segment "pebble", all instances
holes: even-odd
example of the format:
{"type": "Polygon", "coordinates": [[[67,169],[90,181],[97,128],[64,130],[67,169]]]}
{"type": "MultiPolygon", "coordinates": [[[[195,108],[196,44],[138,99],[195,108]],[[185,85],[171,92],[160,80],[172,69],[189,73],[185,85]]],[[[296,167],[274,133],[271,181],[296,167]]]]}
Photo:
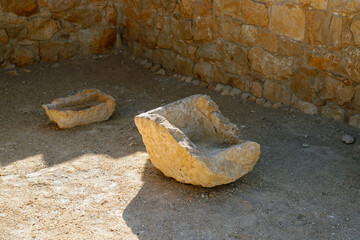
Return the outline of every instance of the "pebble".
{"type": "Polygon", "coordinates": [[[10,76],[18,76],[18,74],[17,70],[10,70],[12,71],[7,71],[6,74],[10,76]]]}
{"type": "Polygon", "coordinates": [[[59,63],[56,63],[52,65],[51,68],[54,69],[58,68],[59,67],[59,63]]]}
{"type": "Polygon", "coordinates": [[[308,148],[309,146],[309,144],[303,143],[302,146],[304,148],[308,148]]]}
{"type": "Polygon", "coordinates": [[[230,95],[230,90],[231,92],[232,88],[231,86],[227,86],[223,87],[223,89],[221,93],[221,95],[228,96],[226,95],[230,95]]]}
{"type": "Polygon", "coordinates": [[[248,93],[243,93],[241,97],[243,101],[244,100],[247,100],[250,96],[250,94],[248,93]]]}
{"type": "Polygon", "coordinates": [[[27,73],[31,73],[33,71],[29,69],[23,69],[23,72],[27,73]]]}
{"type": "Polygon", "coordinates": [[[195,80],[191,82],[193,83],[192,84],[196,86],[200,85],[201,82],[199,80],[195,80]]]}
{"type": "Polygon", "coordinates": [[[186,83],[190,83],[191,82],[193,78],[191,77],[185,77],[185,81],[186,83]]]}
{"type": "Polygon", "coordinates": [[[272,108],[277,109],[281,108],[282,107],[282,103],[277,102],[279,103],[274,103],[272,107],[272,108]]]}
{"type": "Polygon", "coordinates": [[[232,89],[229,94],[230,96],[234,96],[239,95],[243,92],[239,89],[237,88],[232,88],[232,89]]]}
{"type": "Polygon", "coordinates": [[[165,75],[166,71],[163,69],[161,69],[157,71],[156,74],[161,75],[165,75]]]}
{"type": "Polygon", "coordinates": [[[154,66],[151,68],[152,73],[153,72],[158,72],[156,71],[160,70],[161,66],[158,64],[154,66]]]}
{"type": "Polygon", "coordinates": [[[219,85],[218,83],[214,89],[214,91],[218,91],[219,92],[220,90],[221,92],[224,87],[224,85],[219,83],[219,85]]]}
{"type": "Polygon", "coordinates": [[[264,104],[264,108],[265,107],[267,108],[272,107],[272,103],[268,101],[264,104]]]}
{"type": "Polygon", "coordinates": [[[265,103],[265,99],[261,98],[257,98],[259,99],[256,99],[256,104],[261,105],[263,105],[265,103]]]}
{"type": "Polygon", "coordinates": [[[152,63],[150,62],[146,63],[144,66],[143,64],[143,69],[148,70],[152,67],[152,63]]]}
{"type": "Polygon", "coordinates": [[[355,137],[347,134],[344,134],[341,139],[344,143],[349,144],[353,144],[355,140],[355,137]]]}

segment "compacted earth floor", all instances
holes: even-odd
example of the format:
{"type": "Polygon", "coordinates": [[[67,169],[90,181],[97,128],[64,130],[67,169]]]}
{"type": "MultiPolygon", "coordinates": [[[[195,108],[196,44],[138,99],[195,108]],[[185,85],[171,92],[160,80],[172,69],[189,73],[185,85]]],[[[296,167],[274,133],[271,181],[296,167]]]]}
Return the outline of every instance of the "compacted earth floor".
{"type": "Polygon", "coordinates": [[[157,75],[142,68],[134,57],[124,49],[110,54],[87,58],[78,58],[56,64],[41,64],[19,69],[16,77],[5,74],[6,70],[0,71],[0,239],[224,239],[360,239],[360,130],[345,124],[315,116],[310,116],[289,108],[265,108],[252,102],[242,100],[240,96],[231,97],[166,76],[157,75]],[[230,121],[238,125],[241,131],[240,138],[258,142],[261,146],[261,156],[253,171],[234,183],[209,189],[179,183],[165,176],[151,164],[133,120],[135,115],[191,95],[200,93],[210,95],[230,121]],[[65,97],[90,88],[97,88],[113,96],[117,103],[116,111],[108,121],[62,130],[49,121],[41,105],[60,97],[65,97]],[[341,141],[342,134],[350,134],[358,139],[356,143],[347,145],[341,141]]]}

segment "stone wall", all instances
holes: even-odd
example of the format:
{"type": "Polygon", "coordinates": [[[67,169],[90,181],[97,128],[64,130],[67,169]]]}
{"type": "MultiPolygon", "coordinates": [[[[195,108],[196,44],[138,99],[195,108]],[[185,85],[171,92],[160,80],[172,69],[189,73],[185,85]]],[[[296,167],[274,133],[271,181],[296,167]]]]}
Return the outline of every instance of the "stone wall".
{"type": "MultiPolygon", "coordinates": [[[[306,112],[312,113],[320,111],[322,115],[345,121],[360,113],[360,0],[255,0],[123,0],[121,9],[123,17],[122,22],[126,29],[124,39],[135,54],[162,65],[165,69],[187,76],[193,76],[205,82],[217,82],[233,86],[251,94],[255,97],[294,106],[306,112]]],[[[356,120],[360,123],[360,116],[351,118],[356,120]]]]}
{"type": "Polygon", "coordinates": [[[17,66],[24,66],[32,64],[36,62],[53,62],[72,57],[76,54],[90,55],[108,51],[114,46],[119,28],[117,23],[121,22],[119,13],[120,11],[120,0],[0,0],[0,66],[6,67],[13,64],[17,66]]]}

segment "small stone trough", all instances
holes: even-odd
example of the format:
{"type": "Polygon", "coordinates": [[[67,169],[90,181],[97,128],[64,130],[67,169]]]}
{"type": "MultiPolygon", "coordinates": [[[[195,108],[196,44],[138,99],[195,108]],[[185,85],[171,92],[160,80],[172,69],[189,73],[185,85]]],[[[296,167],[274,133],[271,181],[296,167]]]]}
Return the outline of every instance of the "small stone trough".
{"type": "Polygon", "coordinates": [[[195,95],[164,106],[139,115],[135,117],[135,123],[141,135],[150,159],[154,166],[163,172],[166,176],[171,177],[180,182],[207,187],[211,187],[232,182],[251,171],[256,163],[260,155],[260,145],[254,142],[239,139],[238,135],[239,129],[220,113],[219,109],[215,102],[207,95],[195,95]]]}
{"type": "Polygon", "coordinates": [[[103,93],[97,89],[86,89],[75,95],[64,98],[54,99],[50,104],[46,104],[42,106],[45,110],[47,114],[51,121],[55,122],[59,127],[59,128],[64,129],[96,122],[104,121],[110,118],[113,113],[115,109],[116,104],[114,98],[109,95],[103,93]]]}

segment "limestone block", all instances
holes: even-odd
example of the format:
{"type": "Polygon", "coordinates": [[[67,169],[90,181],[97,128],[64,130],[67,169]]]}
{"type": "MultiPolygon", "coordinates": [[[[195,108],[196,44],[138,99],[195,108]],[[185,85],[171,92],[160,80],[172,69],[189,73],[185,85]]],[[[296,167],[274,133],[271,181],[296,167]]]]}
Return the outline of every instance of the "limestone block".
{"type": "Polygon", "coordinates": [[[270,20],[269,25],[269,29],[273,32],[287,36],[292,38],[296,40],[303,41],[305,34],[305,12],[303,7],[297,5],[291,4],[286,4],[282,5],[273,5],[271,9],[270,20]]]}
{"type": "Polygon", "coordinates": [[[68,10],[73,8],[79,5],[80,4],[80,0],[47,0],[47,4],[50,11],[53,12],[60,12],[68,10]]]}
{"type": "Polygon", "coordinates": [[[94,8],[81,6],[70,10],[65,12],[57,13],[54,14],[54,17],[58,19],[63,19],[69,22],[81,24],[80,25],[85,28],[88,28],[97,24],[101,21],[101,14],[98,9],[94,8]]]}
{"type": "Polygon", "coordinates": [[[323,45],[327,46],[331,48],[337,49],[341,48],[342,21],[342,17],[336,15],[328,12],[320,11],[307,11],[307,31],[308,41],[313,45],[323,45]]]}
{"type": "Polygon", "coordinates": [[[345,119],[345,110],[343,109],[339,106],[335,104],[331,103],[327,103],[323,108],[321,112],[321,114],[323,117],[335,119],[335,120],[343,122],[345,119]]]}
{"type": "Polygon", "coordinates": [[[360,46],[360,17],[359,17],[355,19],[354,20],[351,25],[350,29],[353,34],[354,38],[354,41],[357,46],[360,46]]]}
{"type": "Polygon", "coordinates": [[[11,25],[20,25],[24,26],[27,24],[27,20],[26,17],[18,16],[13,13],[1,12],[0,10],[0,26],[3,27],[11,25]]]}
{"type": "Polygon", "coordinates": [[[30,19],[28,22],[28,38],[31,40],[47,40],[51,38],[55,33],[59,31],[61,27],[59,22],[50,18],[37,17],[37,18],[30,19]]]}
{"type": "Polygon", "coordinates": [[[87,89],[75,95],[66,98],[62,98],[56,99],[49,104],[46,104],[42,106],[45,110],[47,114],[51,121],[56,122],[60,129],[64,129],[96,122],[104,121],[110,118],[114,111],[116,106],[115,101],[112,97],[103,93],[97,89],[87,89]]]}
{"type": "Polygon", "coordinates": [[[221,114],[217,105],[207,95],[195,95],[139,115],[135,117],[135,123],[141,135],[152,163],[167,176],[175,179],[179,182],[207,187],[212,187],[232,182],[251,171],[259,158],[260,152],[260,147],[257,143],[238,139],[238,128],[221,114]]]}
{"type": "Polygon", "coordinates": [[[197,79],[201,79],[202,81],[211,82],[213,81],[214,75],[214,69],[213,65],[209,63],[204,61],[199,61],[201,62],[196,63],[193,69],[193,73],[194,75],[197,79]]]}
{"type": "Polygon", "coordinates": [[[356,0],[329,0],[329,9],[332,10],[336,12],[347,13],[351,13],[356,12],[360,10],[360,1],[356,0]]]}
{"type": "Polygon", "coordinates": [[[345,72],[344,71],[341,65],[341,57],[334,53],[327,50],[323,48],[315,48],[308,56],[308,61],[310,66],[313,66],[323,70],[330,71],[337,73],[340,73],[345,72]]]}
{"type": "Polygon", "coordinates": [[[177,39],[186,40],[190,40],[193,38],[192,29],[192,23],[193,22],[182,19],[177,19],[173,18],[172,23],[172,30],[175,38],[177,39]]]}
{"type": "Polygon", "coordinates": [[[8,36],[5,30],[1,29],[0,30],[0,43],[4,44],[4,45],[8,43],[8,36]]]}
{"type": "Polygon", "coordinates": [[[213,26],[213,18],[211,17],[207,17],[205,18],[198,18],[194,20],[193,25],[193,29],[194,41],[197,42],[208,42],[212,41],[213,37],[213,30],[212,32],[213,26]]]}
{"type": "Polygon", "coordinates": [[[360,60],[359,62],[360,56],[360,48],[346,48],[344,52],[343,63],[344,61],[344,67],[347,73],[348,75],[349,73],[350,78],[356,82],[360,83],[360,60]]]}
{"type": "Polygon", "coordinates": [[[286,105],[290,105],[291,101],[291,94],[289,90],[284,86],[275,82],[271,81],[272,80],[267,80],[264,85],[263,96],[264,97],[269,100],[273,102],[280,102],[286,105]]]}
{"type": "Polygon", "coordinates": [[[260,3],[254,2],[250,0],[243,0],[242,3],[241,10],[241,14],[244,20],[247,24],[253,24],[262,27],[266,27],[268,24],[268,18],[267,9],[265,5],[260,3]]]}
{"type": "Polygon", "coordinates": [[[257,72],[266,78],[275,80],[279,81],[282,80],[287,79],[291,76],[292,72],[293,60],[283,57],[276,57],[263,49],[258,47],[255,47],[250,50],[249,54],[249,58],[252,69],[257,72]]]}
{"type": "Polygon", "coordinates": [[[61,60],[70,58],[74,56],[79,48],[78,44],[69,42],[57,41],[46,41],[40,43],[40,53],[41,61],[44,62],[56,62],[61,60]]]}
{"type": "Polygon", "coordinates": [[[108,27],[98,27],[94,28],[86,29],[80,31],[79,34],[79,39],[82,44],[84,48],[84,52],[87,54],[96,54],[104,52],[106,52],[112,49],[115,43],[116,39],[116,32],[114,28],[108,27]]]}
{"type": "Polygon", "coordinates": [[[39,8],[38,10],[37,1],[35,0],[1,0],[0,3],[0,4],[3,9],[3,11],[10,12],[8,11],[15,13],[16,15],[23,16],[29,16],[38,12],[39,8]]]}
{"type": "Polygon", "coordinates": [[[358,128],[360,128],[360,115],[354,115],[356,116],[352,116],[349,120],[349,124],[358,128]]]}
{"type": "Polygon", "coordinates": [[[31,65],[34,61],[34,56],[32,51],[26,48],[18,46],[18,47],[15,48],[12,55],[10,59],[10,62],[18,66],[26,66],[31,65]]]}
{"type": "Polygon", "coordinates": [[[360,85],[358,85],[355,89],[355,95],[353,100],[353,104],[355,108],[359,113],[360,111],[360,85]]]}
{"type": "Polygon", "coordinates": [[[175,58],[174,67],[174,72],[186,76],[191,76],[194,65],[193,61],[187,58],[184,58],[180,56],[178,56],[175,58]]]}
{"type": "Polygon", "coordinates": [[[238,42],[240,41],[241,31],[242,31],[241,26],[242,26],[241,22],[235,19],[228,17],[217,17],[219,18],[215,18],[213,27],[214,37],[222,39],[226,41],[238,42]]]}
{"type": "Polygon", "coordinates": [[[223,15],[230,16],[236,18],[240,18],[240,13],[241,1],[237,0],[214,0],[213,3],[213,10],[215,15],[223,15]]]}
{"type": "Polygon", "coordinates": [[[295,103],[295,107],[301,111],[307,114],[313,115],[318,113],[318,109],[317,108],[314,104],[302,101],[299,101],[295,103]]]}

